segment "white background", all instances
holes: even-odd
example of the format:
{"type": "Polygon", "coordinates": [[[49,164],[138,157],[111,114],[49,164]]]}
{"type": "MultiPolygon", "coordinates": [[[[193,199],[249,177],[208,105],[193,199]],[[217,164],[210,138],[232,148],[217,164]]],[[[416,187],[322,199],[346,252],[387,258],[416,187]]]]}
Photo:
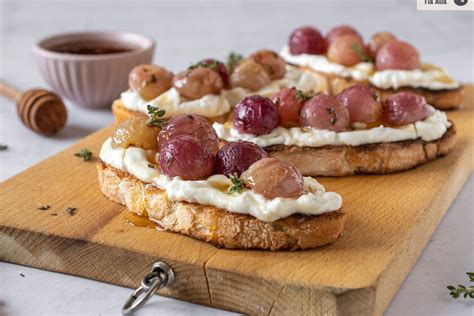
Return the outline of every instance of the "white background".
{"type": "MultiPolygon", "coordinates": [[[[316,1],[308,2],[286,1],[96,1],[34,1],[0,0],[0,78],[23,89],[44,85],[31,54],[31,46],[36,40],[53,33],[77,30],[125,30],[145,33],[157,40],[155,62],[173,70],[178,71],[205,57],[223,58],[231,51],[246,53],[264,47],[278,50],[284,45],[291,30],[303,24],[313,24],[325,32],[333,25],[344,23],[355,25],[366,38],[375,31],[390,30],[418,48],[424,61],[434,62],[448,68],[451,74],[459,80],[473,82],[473,40],[474,18],[471,12],[442,12],[416,11],[416,1],[316,1]]],[[[469,180],[441,223],[404,284],[388,309],[385,315],[473,315],[473,301],[453,301],[446,290],[446,284],[468,283],[464,272],[474,270],[473,235],[473,202],[474,176],[469,180]]],[[[118,314],[125,298],[130,294],[130,289],[0,262],[0,314],[118,314]]],[[[0,181],[5,179],[54,154],[88,134],[112,122],[113,118],[109,110],[84,110],[68,104],[69,116],[68,127],[54,138],[45,138],[34,134],[23,127],[17,118],[14,105],[0,97],[0,144],[8,144],[10,150],[0,153],[0,181]]],[[[193,315],[221,315],[225,312],[156,296],[140,314],[193,315]]]]}

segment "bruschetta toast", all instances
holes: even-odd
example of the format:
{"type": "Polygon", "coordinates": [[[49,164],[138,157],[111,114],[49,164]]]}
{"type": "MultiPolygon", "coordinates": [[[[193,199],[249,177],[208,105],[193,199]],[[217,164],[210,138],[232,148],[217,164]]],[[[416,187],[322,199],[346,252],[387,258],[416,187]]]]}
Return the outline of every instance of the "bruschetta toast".
{"type": "Polygon", "coordinates": [[[303,177],[293,164],[274,158],[269,158],[264,150],[251,142],[233,142],[219,149],[217,135],[205,117],[193,114],[179,115],[164,124],[156,110],[152,118],[134,117],[119,124],[111,137],[103,143],[100,153],[100,160],[97,165],[99,184],[104,195],[111,200],[124,205],[137,215],[147,217],[163,229],[199,239],[220,247],[232,249],[298,250],[317,247],[332,243],[343,233],[345,216],[341,209],[343,199],[337,193],[329,192],[313,178],[303,177]]]}
{"type": "Polygon", "coordinates": [[[450,77],[444,69],[435,65],[421,62],[418,51],[410,44],[400,40],[390,32],[379,32],[374,34],[368,43],[364,43],[361,35],[354,28],[345,25],[332,28],[324,38],[316,28],[307,26],[299,28],[293,31],[289,38],[288,45],[283,48],[280,54],[288,62],[295,65],[308,67],[317,73],[325,75],[332,94],[335,95],[353,84],[363,84],[370,85],[383,98],[398,92],[410,92],[419,94],[425,97],[429,104],[438,109],[445,110],[452,110],[457,109],[461,106],[464,93],[462,85],[450,77]]]}

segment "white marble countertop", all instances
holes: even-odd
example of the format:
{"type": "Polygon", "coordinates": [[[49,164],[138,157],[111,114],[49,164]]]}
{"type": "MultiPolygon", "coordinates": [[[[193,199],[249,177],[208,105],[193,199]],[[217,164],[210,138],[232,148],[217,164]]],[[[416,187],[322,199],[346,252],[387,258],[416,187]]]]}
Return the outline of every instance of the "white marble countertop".
{"type": "MultiPolygon", "coordinates": [[[[224,58],[231,50],[246,53],[264,47],[278,50],[286,42],[289,32],[298,25],[311,24],[326,32],[331,26],[343,23],[355,25],[365,37],[377,30],[390,30],[417,47],[425,61],[435,62],[447,68],[454,77],[462,81],[473,82],[473,12],[416,12],[416,1],[321,1],[317,2],[271,1],[121,1],[0,0],[0,78],[22,89],[45,85],[32,58],[31,45],[40,38],[53,33],[76,30],[128,30],[148,34],[157,40],[155,62],[177,71],[204,57],[224,58]]],[[[474,250],[472,228],[474,223],[473,202],[474,179],[472,175],[446,215],[387,311],[385,315],[472,315],[474,306],[472,301],[453,301],[444,287],[448,284],[468,283],[464,272],[474,270],[474,250]]],[[[121,306],[130,293],[129,289],[75,277],[0,262],[0,314],[22,315],[83,314],[99,315],[118,314],[121,306]]],[[[84,110],[68,103],[69,117],[68,127],[53,139],[36,135],[23,127],[17,118],[14,104],[0,97],[0,143],[9,145],[9,150],[0,153],[0,181],[4,180],[63,149],[88,134],[112,122],[113,118],[109,110],[84,110]]],[[[227,312],[156,296],[139,314],[194,315],[222,315],[227,312]]]]}

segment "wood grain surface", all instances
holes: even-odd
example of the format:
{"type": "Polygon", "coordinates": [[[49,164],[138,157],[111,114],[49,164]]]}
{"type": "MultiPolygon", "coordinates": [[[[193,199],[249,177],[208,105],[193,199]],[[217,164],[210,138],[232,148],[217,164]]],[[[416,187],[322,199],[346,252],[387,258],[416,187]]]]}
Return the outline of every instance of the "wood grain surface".
{"type": "Polygon", "coordinates": [[[355,176],[343,178],[317,178],[329,190],[339,192],[344,198],[343,209],[348,215],[345,233],[335,244],[314,250],[294,252],[239,251],[218,249],[211,245],[181,235],[130,225],[125,219],[127,209],[108,200],[100,193],[96,177],[95,160],[85,162],[73,155],[86,146],[97,156],[101,143],[113,131],[111,126],[91,135],[72,147],[40,163],[0,184],[0,260],[74,275],[135,288],[154,261],[163,260],[172,266],[177,276],[176,281],[171,287],[161,290],[159,294],[197,303],[257,315],[267,314],[276,315],[300,314],[327,315],[381,315],[386,308],[404,280],[444,214],[473,169],[474,145],[474,88],[468,85],[464,110],[447,114],[455,122],[458,133],[458,143],[450,155],[409,171],[391,175],[377,176],[355,176]],[[77,207],[74,216],[67,215],[66,207],[77,207]],[[50,204],[51,209],[40,211],[37,207],[50,204]]]}

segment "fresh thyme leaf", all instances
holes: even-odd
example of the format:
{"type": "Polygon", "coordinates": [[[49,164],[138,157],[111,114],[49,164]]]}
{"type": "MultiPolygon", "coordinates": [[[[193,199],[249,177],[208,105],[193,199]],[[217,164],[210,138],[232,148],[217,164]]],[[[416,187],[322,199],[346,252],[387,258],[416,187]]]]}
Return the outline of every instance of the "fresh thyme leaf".
{"type": "Polygon", "coordinates": [[[76,210],[78,209],[74,207],[68,207],[67,206],[66,211],[69,216],[73,216],[74,215],[76,210]]]}
{"type": "Polygon", "coordinates": [[[147,123],[146,121],[147,126],[153,126],[161,128],[165,126],[167,124],[167,120],[160,118],[165,115],[166,111],[159,108],[160,107],[155,107],[151,105],[147,105],[148,114],[148,118],[147,123]]]}
{"type": "Polygon", "coordinates": [[[146,165],[150,168],[155,169],[155,166],[153,164],[149,163],[146,165]]]}
{"type": "Polygon", "coordinates": [[[86,148],[82,148],[80,151],[80,152],[74,154],[74,156],[78,157],[83,158],[83,161],[88,161],[90,160],[92,156],[92,152],[90,150],[86,148]]]}
{"type": "Polygon", "coordinates": [[[218,65],[219,65],[218,61],[214,60],[207,62],[203,61],[193,65],[192,65],[187,69],[194,69],[199,67],[203,67],[208,68],[212,70],[217,70],[218,65]]]}
{"type": "Polygon", "coordinates": [[[228,193],[231,194],[236,193],[240,194],[242,191],[243,186],[244,182],[243,179],[239,178],[236,173],[235,175],[231,175],[230,177],[232,184],[233,185],[228,188],[228,193]]]}
{"type": "Polygon", "coordinates": [[[20,273],[21,278],[22,277],[24,277],[26,276],[22,273],[20,273]]]}
{"type": "Polygon", "coordinates": [[[466,274],[469,276],[470,282],[474,282],[474,272],[467,272],[466,274]]]}
{"type": "Polygon", "coordinates": [[[243,57],[241,54],[233,52],[231,52],[228,57],[227,62],[227,67],[229,72],[232,72],[237,65],[243,58],[243,57]]]}
{"type": "Polygon", "coordinates": [[[0,144],[0,151],[6,151],[8,149],[8,145],[2,144],[0,144]]]}
{"type": "Polygon", "coordinates": [[[55,213],[51,213],[50,216],[57,216],[59,214],[55,213]]]}
{"type": "Polygon", "coordinates": [[[352,43],[351,47],[358,55],[361,61],[366,62],[373,62],[372,58],[368,55],[367,54],[362,47],[355,43],[352,43]]]}
{"type": "MultiPolygon", "coordinates": [[[[459,297],[463,296],[463,298],[468,298],[474,299],[474,286],[467,286],[460,284],[459,283],[457,287],[456,287],[452,285],[447,286],[447,289],[450,290],[450,295],[455,299],[459,298],[459,297]]],[[[470,282],[474,282],[474,272],[467,272],[466,274],[468,275],[470,282]]]]}
{"type": "Polygon", "coordinates": [[[44,205],[37,208],[39,210],[48,210],[52,207],[51,206],[47,204],[48,205],[44,205]]]}
{"type": "Polygon", "coordinates": [[[312,98],[312,95],[304,93],[303,91],[299,90],[297,90],[296,93],[296,98],[303,101],[306,101],[312,98]]]}

